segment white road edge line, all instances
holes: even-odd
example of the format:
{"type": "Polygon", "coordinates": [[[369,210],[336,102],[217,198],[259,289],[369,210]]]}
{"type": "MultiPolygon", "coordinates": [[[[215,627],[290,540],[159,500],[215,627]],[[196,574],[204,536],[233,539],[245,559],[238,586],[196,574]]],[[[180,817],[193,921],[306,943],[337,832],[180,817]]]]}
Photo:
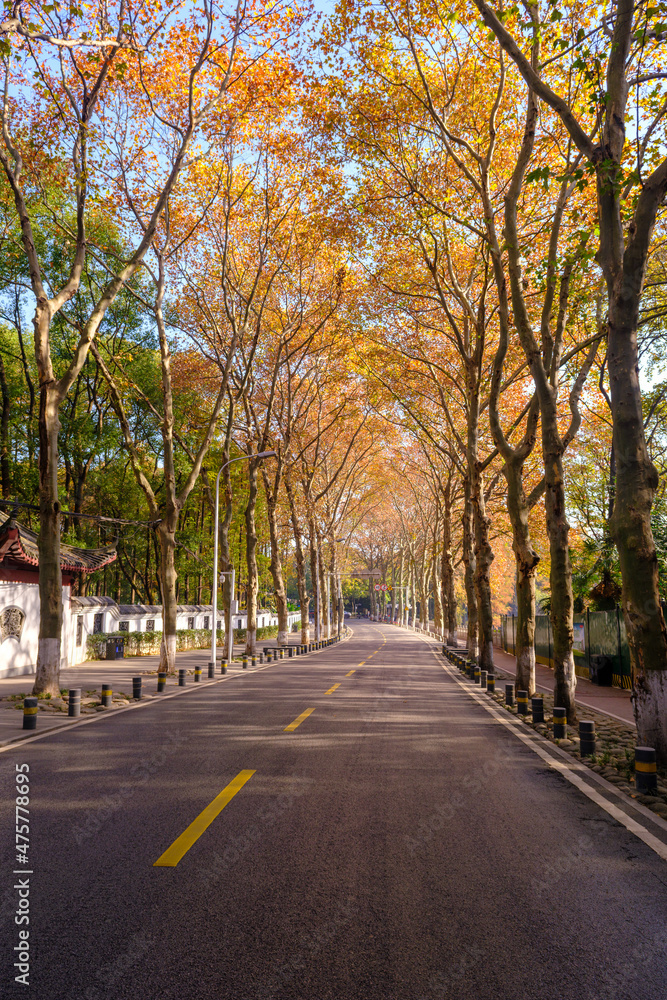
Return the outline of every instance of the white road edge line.
{"type": "MultiPolygon", "coordinates": [[[[643,826],[631,817],[622,809],[610,802],[593,788],[576,773],[575,768],[584,766],[564,760],[558,760],[542,746],[537,743],[535,737],[530,737],[519,730],[518,726],[523,724],[511,720],[494,705],[475,691],[468,688],[459,678],[453,667],[441,663],[428,640],[425,639],[439,666],[448,673],[461,689],[465,691],[492,716],[539,756],[547,765],[557,771],[592,801],[654,851],[662,860],[667,861],[667,845],[643,826]]],[[[658,822],[662,818],[647,811],[652,819],[661,827],[666,821],[658,822]]],[[[632,802],[629,807],[646,809],[641,804],[632,802]]],[[[599,775],[591,770],[590,775],[600,779],[599,775]]],[[[616,794],[621,795],[613,786],[609,786],[616,794]]],[[[609,784],[602,779],[605,785],[609,784]]]]}

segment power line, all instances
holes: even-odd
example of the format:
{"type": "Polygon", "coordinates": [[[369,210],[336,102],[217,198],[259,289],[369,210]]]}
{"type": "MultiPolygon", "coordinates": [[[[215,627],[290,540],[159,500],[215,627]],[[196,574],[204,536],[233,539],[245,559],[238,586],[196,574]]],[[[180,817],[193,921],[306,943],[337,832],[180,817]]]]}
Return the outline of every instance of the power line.
{"type": "MultiPolygon", "coordinates": [[[[94,515],[61,509],[57,513],[64,515],[91,520],[95,522],[148,527],[154,527],[160,524],[162,520],[161,518],[153,521],[145,521],[122,519],[98,515],[94,515]]],[[[4,500],[0,499],[0,505],[14,509],[20,508],[40,512],[40,507],[37,505],[10,500],[4,500]]]]}

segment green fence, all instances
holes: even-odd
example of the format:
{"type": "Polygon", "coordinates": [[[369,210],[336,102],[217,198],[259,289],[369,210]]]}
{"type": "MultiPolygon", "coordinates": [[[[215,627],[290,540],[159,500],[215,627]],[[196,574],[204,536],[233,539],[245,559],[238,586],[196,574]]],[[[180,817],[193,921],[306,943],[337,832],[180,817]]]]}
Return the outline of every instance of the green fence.
{"type": "MultiPolygon", "coordinates": [[[[607,655],[613,663],[613,684],[619,687],[631,689],[630,659],[625,626],[619,607],[611,611],[588,612],[574,616],[574,647],[575,671],[578,676],[589,679],[590,656],[607,655]]],[[[537,662],[553,667],[551,626],[549,616],[537,615],[535,627],[535,650],[537,662]]],[[[503,615],[501,619],[501,644],[503,649],[514,655],[517,620],[515,616],[503,615]]]]}

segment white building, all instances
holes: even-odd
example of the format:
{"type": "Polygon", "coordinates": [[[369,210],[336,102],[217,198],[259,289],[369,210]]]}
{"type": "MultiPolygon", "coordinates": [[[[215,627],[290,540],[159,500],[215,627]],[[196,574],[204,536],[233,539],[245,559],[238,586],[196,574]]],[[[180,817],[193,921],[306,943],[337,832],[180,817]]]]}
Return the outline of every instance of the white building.
{"type": "MultiPolygon", "coordinates": [[[[38,553],[37,536],[0,511],[0,677],[34,674],[37,660],[40,606],[38,582],[38,553]]],[[[97,550],[81,549],[62,543],[61,548],[61,566],[63,586],[63,616],[61,668],[83,662],[88,658],[87,641],[89,636],[100,634],[163,631],[162,606],[120,605],[110,597],[71,597],[72,586],[77,573],[90,573],[114,561],[116,557],[115,546],[97,550]]],[[[178,605],[177,610],[177,630],[210,630],[212,621],[212,606],[178,605]]],[[[232,608],[233,629],[246,629],[248,612],[239,610],[235,601],[232,608]]],[[[277,616],[265,611],[258,611],[257,628],[278,626],[277,616]]],[[[224,628],[224,614],[218,609],[217,629],[221,635],[224,628]]],[[[301,617],[292,611],[287,620],[290,629],[301,617]]]]}

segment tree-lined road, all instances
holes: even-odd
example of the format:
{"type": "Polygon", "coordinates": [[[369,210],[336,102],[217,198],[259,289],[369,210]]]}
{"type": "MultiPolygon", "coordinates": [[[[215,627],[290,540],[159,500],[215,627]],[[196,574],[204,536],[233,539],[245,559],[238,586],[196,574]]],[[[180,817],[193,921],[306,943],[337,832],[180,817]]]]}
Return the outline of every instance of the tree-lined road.
{"type": "MultiPolygon", "coordinates": [[[[667,862],[563,778],[476,701],[426,640],[386,625],[354,622],[352,639],[307,658],[283,661],[136,711],[119,714],[1,753],[4,884],[0,893],[4,931],[3,994],[83,1000],[264,1000],[272,997],[305,1000],[580,1000],[654,1000],[663,995],[667,964],[667,862]],[[13,792],[15,763],[29,763],[31,783],[31,990],[14,984],[11,953],[19,930],[13,924],[13,792]],[[179,861],[155,866],[177,841],[179,861]],[[214,813],[191,825],[217,799],[214,813]]],[[[636,816],[663,844],[667,837],[658,823],[636,816]]]]}

